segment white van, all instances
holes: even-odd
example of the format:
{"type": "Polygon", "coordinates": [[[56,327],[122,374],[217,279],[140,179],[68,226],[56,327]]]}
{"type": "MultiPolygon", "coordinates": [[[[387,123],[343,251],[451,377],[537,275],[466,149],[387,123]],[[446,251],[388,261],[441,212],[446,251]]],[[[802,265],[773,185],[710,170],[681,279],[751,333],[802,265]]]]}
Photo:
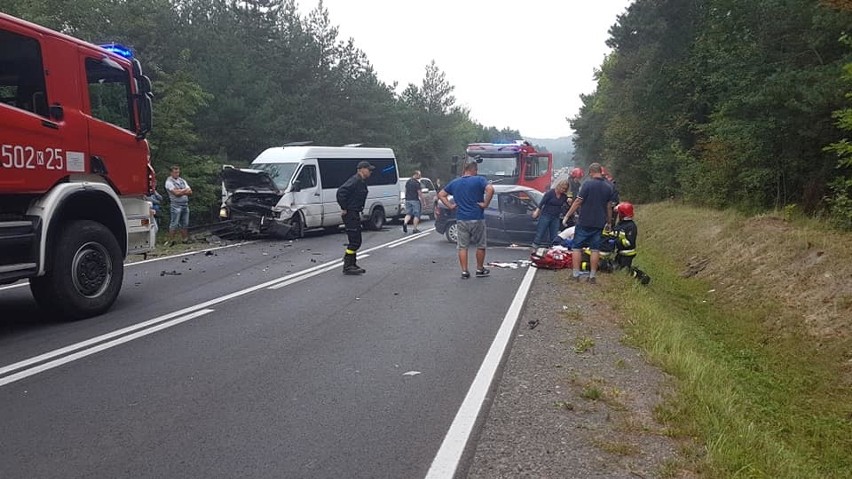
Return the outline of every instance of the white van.
{"type": "Polygon", "coordinates": [[[319,228],[336,228],[343,222],[336,198],[337,188],[356,173],[356,165],[361,161],[367,161],[376,167],[368,181],[368,195],[361,218],[369,229],[381,229],[387,217],[399,216],[398,168],[393,150],[389,148],[337,147],[308,146],[286,146],[269,148],[252,161],[250,169],[267,173],[280,193],[280,198],[272,210],[278,223],[289,223],[291,237],[301,237],[305,230],[319,228]]]}

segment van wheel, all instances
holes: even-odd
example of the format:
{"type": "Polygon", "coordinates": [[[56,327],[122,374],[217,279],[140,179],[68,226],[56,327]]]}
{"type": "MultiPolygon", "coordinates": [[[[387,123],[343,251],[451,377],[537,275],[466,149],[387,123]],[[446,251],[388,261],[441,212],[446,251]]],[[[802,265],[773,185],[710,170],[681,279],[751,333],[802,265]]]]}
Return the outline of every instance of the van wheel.
{"type": "Polygon", "coordinates": [[[369,229],[376,231],[381,230],[385,223],[385,216],[383,208],[375,208],[372,212],[369,219],[368,223],[369,229]]]}
{"type": "Polygon", "coordinates": [[[104,225],[93,221],[84,220],[68,222],[58,227],[64,229],[57,239],[51,243],[54,247],[54,253],[47,258],[46,275],[30,279],[30,289],[39,306],[60,318],[66,320],[77,320],[101,314],[108,310],[118,296],[123,280],[123,260],[121,250],[115,237],[104,225]]]}
{"type": "Polygon", "coordinates": [[[289,235],[289,239],[299,239],[304,237],[305,227],[304,221],[300,213],[295,213],[294,217],[290,219],[291,229],[289,235]]]}
{"type": "Polygon", "coordinates": [[[448,225],[445,234],[447,241],[453,243],[457,243],[458,237],[458,226],[456,222],[452,222],[452,223],[448,225]]]}

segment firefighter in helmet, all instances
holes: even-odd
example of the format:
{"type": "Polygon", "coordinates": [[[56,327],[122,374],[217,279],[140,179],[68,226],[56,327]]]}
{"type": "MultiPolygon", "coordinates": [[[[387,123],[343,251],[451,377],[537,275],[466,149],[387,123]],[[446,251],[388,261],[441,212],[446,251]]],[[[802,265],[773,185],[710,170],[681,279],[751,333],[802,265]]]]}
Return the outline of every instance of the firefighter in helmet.
{"type": "Polygon", "coordinates": [[[638,233],[638,228],[633,220],[634,208],[632,204],[628,202],[621,202],[616,207],[617,218],[618,222],[612,232],[615,237],[616,256],[615,265],[616,269],[627,268],[631,268],[633,259],[636,254],[636,244],[638,233]]]}

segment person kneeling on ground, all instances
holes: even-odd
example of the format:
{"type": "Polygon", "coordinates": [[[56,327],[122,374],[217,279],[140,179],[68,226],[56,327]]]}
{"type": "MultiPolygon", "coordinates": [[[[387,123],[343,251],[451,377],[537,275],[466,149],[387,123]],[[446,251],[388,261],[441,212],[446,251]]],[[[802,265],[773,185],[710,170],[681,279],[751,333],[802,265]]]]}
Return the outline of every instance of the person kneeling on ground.
{"type": "Polygon", "coordinates": [[[622,202],[617,205],[615,209],[616,210],[618,222],[613,231],[615,237],[616,256],[614,265],[616,270],[625,269],[632,276],[641,282],[641,284],[646,285],[650,282],[651,278],[643,271],[633,266],[632,264],[637,252],[637,246],[638,228],[633,220],[634,210],[633,205],[628,202],[622,202]]]}
{"type": "Polygon", "coordinates": [[[615,269],[630,268],[636,253],[636,243],[638,234],[638,230],[637,226],[633,220],[634,208],[632,204],[628,202],[622,202],[617,205],[615,209],[617,216],[617,223],[613,231],[616,238],[615,245],[616,252],[615,269]]]}

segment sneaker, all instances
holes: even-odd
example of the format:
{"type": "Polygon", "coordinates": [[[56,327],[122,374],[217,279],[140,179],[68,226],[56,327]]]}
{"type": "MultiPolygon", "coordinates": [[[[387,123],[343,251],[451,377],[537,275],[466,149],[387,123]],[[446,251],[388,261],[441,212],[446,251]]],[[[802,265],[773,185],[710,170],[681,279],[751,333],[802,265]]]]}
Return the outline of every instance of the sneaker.
{"type": "Polygon", "coordinates": [[[480,270],[477,270],[475,274],[476,274],[477,277],[485,277],[489,275],[490,274],[490,270],[486,268],[484,268],[480,270]]]}
{"type": "Polygon", "coordinates": [[[596,284],[596,277],[591,277],[588,279],[588,283],[591,284],[596,284]]]}
{"type": "Polygon", "coordinates": [[[572,276],[572,281],[578,283],[580,282],[580,276],[578,275],[576,276],[572,276]]]}
{"type": "Polygon", "coordinates": [[[461,276],[462,279],[469,279],[470,277],[470,273],[467,271],[462,271],[461,276]]]}
{"type": "Polygon", "coordinates": [[[404,222],[403,221],[402,227],[402,231],[405,233],[409,232],[408,231],[407,224],[404,222]]]}
{"type": "Polygon", "coordinates": [[[413,231],[414,234],[416,234],[420,232],[417,228],[414,228],[413,231]]]}

